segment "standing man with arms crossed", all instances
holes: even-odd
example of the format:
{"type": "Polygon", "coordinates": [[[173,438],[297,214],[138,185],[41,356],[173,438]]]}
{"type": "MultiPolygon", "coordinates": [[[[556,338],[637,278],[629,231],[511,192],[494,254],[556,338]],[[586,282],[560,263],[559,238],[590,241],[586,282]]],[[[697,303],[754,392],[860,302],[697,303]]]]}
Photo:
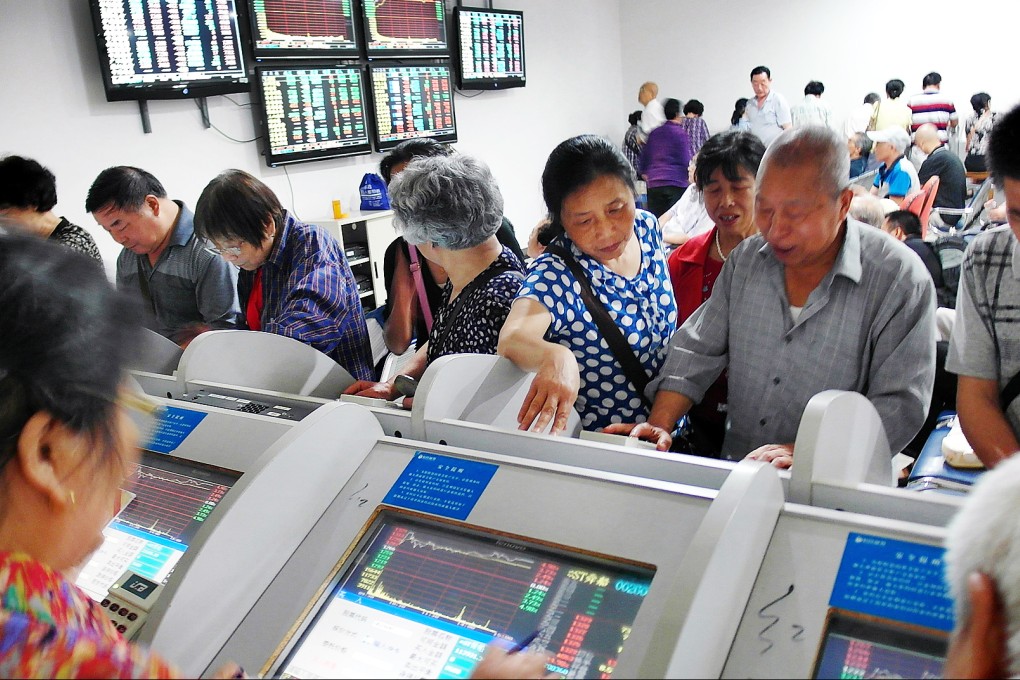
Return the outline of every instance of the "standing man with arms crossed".
{"type": "Polygon", "coordinates": [[[1017,244],[1020,233],[1020,106],[999,118],[990,135],[988,148],[989,168],[994,182],[1003,189],[1006,199],[1008,224],[978,234],[969,247],[963,263],[957,302],[956,320],[951,337],[946,369],[958,374],[957,406],[963,431],[976,454],[987,467],[993,467],[1020,449],[1020,401],[1014,388],[1020,385],[1020,348],[1020,249],[1017,244]]]}
{"type": "Polygon", "coordinates": [[[750,125],[750,131],[760,138],[765,145],[769,146],[783,131],[792,127],[792,119],[790,107],[784,96],[771,90],[771,72],[767,66],[757,66],[751,72],[750,78],[755,97],[747,102],[746,112],[750,125]]]}
{"type": "Polygon", "coordinates": [[[117,260],[117,288],[142,297],[144,307],[151,315],[149,325],[153,330],[183,346],[204,330],[235,328],[240,316],[236,287],[238,270],[217,256],[208,243],[194,234],[194,214],[182,202],[169,199],[163,185],[147,171],[130,166],[117,166],[103,170],[93,183],[87,195],[85,208],[114,239],[124,247],[117,260]]]}

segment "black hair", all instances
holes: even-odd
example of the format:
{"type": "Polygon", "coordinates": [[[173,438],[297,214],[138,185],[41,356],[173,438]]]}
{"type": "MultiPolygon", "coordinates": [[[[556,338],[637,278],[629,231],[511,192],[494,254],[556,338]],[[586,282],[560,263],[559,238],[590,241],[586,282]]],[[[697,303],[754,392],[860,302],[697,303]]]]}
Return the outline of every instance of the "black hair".
{"type": "Polygon", "coordinates": [[[563,202],[572,194],[602,176],[610,176],[620,179],[633,193],[635,185],[635,175],[633,167],[615,144],[597,135],[585,134],[568,139],[561,143],[551,152],[542,174],[543,197],[547,207],[552,226],[557,234],[563,231],[561,212],[563,202]]]}
{"type": "Polygon", "coordinates": [[[404,163],[410,162],[413,158],[422,157],[448,156],[455,152],[452,147],[438,142],[430,138],[415,139],[405,140],[392,149],[380,162],[380,173],[387,186],[392,178],[392,171],[395,166],[404,163]]]}
{"type": "Polygon", "coordinates": [[[731,116],[731,125],[737,125],[737,124],[745,112],[748,99],[746,98],[740,98],[736,100],[733,114],[731,116]]]}
{"type": "Polygon", "coordinates": [[[980,116],[988,106],[991,99],[990,95],[984,92],[980,92],[975,94],[970,98],[970,102],[976,115],[980,116]]]}
{"type": "Polygon", "coordinates": [[[922,229],[920,219],[915,213],[907,210],[895,210],[886,215],[886,219],[892,225],[900,228],[906,235],[917,236],[922,236],[922,229]]]}
{"type": "Polygon", "coordinates": [[[697,157],[695,169],[695,183],[699,190],[703,190],[715,170],[721,168],[724,176],[731,181],[737,181],[740,177],[739,170],[742,168],[748,171],[753,179],[756,175],[766,148],[762,141],[754,134],[743,131],[728,131],[711,136],[701,148],[697,157]]]}
{"type": "Polygon", "coordinates": [[[541,223],[537,229],[536,236],[537,242],[543,246],[548,246],[559,233],[552,223],[552,219],[550,218],[541,223]]]}
{"type": "Polygon", "coordinates": [[[640,122],[642,115],[642,110],[637,110],[633,112],[628,116],[628,121],[630,125],[636,125],[640,122]]]}
{"type": "Polygon", "coordinates": [[[819,81],[809,81],[804,89],[804,95],[810,95],[821,96],[824,91],[824,84],[819,81]]]}
{"type": "Polygon", "coordinates": [[[704,113],[704,107],[703,103],[695,99],[691,99],[686,102],[683,108],[684,115],[692,113],[698,116],[702,116],[704,113]]]}
{"type": "Polygon", "coordinates": [[[668,98],[664,103],[663,107],[666,120],[673,120],[680,114],[681,106],[679,101],[674,98],[668,98]]]}
{"type": "Polygon", "coordinates": [[[233,239],[258,247],[265,238],[265,223],[271,219],[278,230],[282,228],[284,210],[276,195],[267,185],[248,173],[238,169],[231,169],[218,174],[203,190],[195,207],[194,228],[199,237],[215,241],[233,239]]]}
{"type": "Polygon", "coordinates": [[[166,198],[167,194],[162,184],[150,173],[137,167],[125,166],[115,166],[103,170],[94,181],[87,194],[85,205],[85,211],[91,213],[110,207],[120,210],[137,210],[144,204],[146,196],[151,195],[157,198],[166,198]]]}
{"type": "Polygon", "coordinates": [[[95,261],[77,252],[47,241],[20,234],[0,234],[0,307],[3,311],[0,336],[0,470],[16,455],[17,441],[24,426],[32,415],[43,410],[75,432],[89,436],[95,445],[95,462],[108,461],[115,452],[116,430],[113,417],[118,390],[126,367],[140,341],[140,311],[135,299],[115,290],[95,261]]]}
{"type": "Polygon", "coordinates": [[[924,88],[926,88],[935,85],[940,85],[942,79],[940,74],[937,72],[931,72],[924,76],[922,83],[924,88]]]}
{"type": "Polygon", "coordinates": [[[771,72],[769,68],[763,65],[760,65],[753,68],[750,73],[750,79],[757,75],[764,73],[768,79],[771,79],[771,72]]]}
{"type": "Polygon", "coordinates": [[[892,79],[887,82],[884,88],[889,99],[896,99],[900,97],[904,91],[905,85],[903,81],[898,79],[892,79]]]}
{"type": "Polygon", "coordinates": [[[987,160],[987,166],[997,186],[1001,186],[1005,178],[1020,180],[1020,104],[1004,114],[1000,114],[988,137],[987,160]]]}
{"type": "Polygon", "coordinates": [[[868,104],[873,104],[880,101],[880,97],[878,93],[872,92],[865,96],[863,103],[868,104]]]}
{"type": "Polygon", "coordinates": [[[9,208],[30,209],[40,213],[48,212],[56,205],[57,199],[55,175],[46,168],[34,160],[15,155],[9,155],[0,160],[0,208],[9,208]]]}

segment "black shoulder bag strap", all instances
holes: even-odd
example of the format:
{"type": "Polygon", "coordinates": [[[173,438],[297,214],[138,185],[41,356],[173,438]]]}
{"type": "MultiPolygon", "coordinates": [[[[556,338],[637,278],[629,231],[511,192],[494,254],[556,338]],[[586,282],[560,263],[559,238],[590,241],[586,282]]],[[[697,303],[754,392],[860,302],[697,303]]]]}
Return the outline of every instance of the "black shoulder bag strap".
{"type": "Polygon", "coordinates": [[[586,273],[569,250],[557,243],[548,245],[545,251],[559,256],[570,270],[578,283],[583,301],[614,356],[621,366],[627,378],[635,387],[646,406],[651,406],[651,402],[644,394],[650,378],[616,323],[594,293],[586,273]]]}
{"type": "Polygon", "coordinates": [[[484,286],[499,274],[509,271],[514,272],[521,276],[521,274],[502,261],[496,261],[472,280],[461,292],[454,301],[445,325],[432,350],[435,351],[443,347],[460,314],[464,301],[477,289],[484,286]]]}
{"type": "Polygon", "coordinates": [[[1000,406],[1004,414],[1014,400],[1020,395],[1020,373],[1016,373],[1009,381],[1000,394],[1000,406]]]}

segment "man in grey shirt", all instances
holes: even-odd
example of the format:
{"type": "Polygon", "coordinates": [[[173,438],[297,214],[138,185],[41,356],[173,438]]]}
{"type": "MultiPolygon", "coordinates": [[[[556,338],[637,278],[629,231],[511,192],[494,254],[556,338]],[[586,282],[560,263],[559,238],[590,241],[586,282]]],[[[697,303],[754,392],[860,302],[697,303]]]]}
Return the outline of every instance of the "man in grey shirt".
{"type": "Polygon", "coordinates": [[[139,295],[151,316],[150,325],[152,329],[179,344],[186,345],[196,335],[205,330],[235,327],[239,319],[239,307],[236,287],[237,269],[215,253],[210,244],[194,235],[193,214],[182,202],[169,199],[163,186],[154,176],[142,169],[126,166],[118,166],[105,169],[96,179],[89,190],[85,207],[102,227],[124,248],[117,260],[117,288],[139,295]]]}
{"type": "Polygon", "coordinates": [[[909,249],[882,232],[847,217],[851,199],[846,141],[829,128],[810,126],[784,132],[764,155],[756,180],[755,220],[760,233],[745,240],[727,258],[710,297],[673,335],[662,372],[647,388],[655,402],[647,424],[610,426],[606,431],[654,440],[662,450],[669,448],[673,426],[704,393],[724,369],[728,369],[728,428],[721,454],[727,459],[750,457],[788,468],[793,462],[793,444],[804,408],[813,395],[828,389],[853,390],[869,398],[878,411],[893,451],[900,451],[915,436],[925,419],[931,396],[935,367],[934,286],[922,263],[909,249]]]}
{"type": "Polygon", "coordinates": [[[1020,402],[1015,393],[1007,396],[1009,383],[1020,371],[1020,249],[1016,243],[1020,233],[1020,106],[999,118],[989,137],[988,166],[996,184],[1001,187],[1006,198],[1008,224],[978,234],[968,248],[964,259],[957,301],[957,311],[946,366],[947,370],[958,374],[957,406],[963,431],[976,454],[987,467],[993,467],[1020,449],[1020,402]]]}

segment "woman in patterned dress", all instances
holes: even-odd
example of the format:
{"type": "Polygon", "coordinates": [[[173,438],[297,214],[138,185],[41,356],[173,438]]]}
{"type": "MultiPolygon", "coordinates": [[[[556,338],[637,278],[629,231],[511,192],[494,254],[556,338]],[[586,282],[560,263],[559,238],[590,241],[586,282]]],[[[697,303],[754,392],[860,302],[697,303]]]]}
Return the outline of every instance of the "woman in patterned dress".
{"type": "MultiPolygon", "coordinates": [[[[677,311],[664,255],[660,230],[653,215],[635,208],[634,171],[622,153],[608,139],[584,134],[559,144],[549,157],[542,178],[544,198],[553,226],[560,233],[549,246],[565,249],[582,268],[597,299],[615,322],[647,375],[657,375],[667,341],[675,330],[677,311]]],[[[647,417],[648,409],[643,396],[626,374],[593,319],[581,295],[579,284],[561,255],[548,251],[533,261],[501,334],[499,352],[523,369],[537,373],[519,415],[520,428],[542,431],[552,422],[552,434],[563,432],[571,408],[576,406],[586,430],[647,417]]]]}

